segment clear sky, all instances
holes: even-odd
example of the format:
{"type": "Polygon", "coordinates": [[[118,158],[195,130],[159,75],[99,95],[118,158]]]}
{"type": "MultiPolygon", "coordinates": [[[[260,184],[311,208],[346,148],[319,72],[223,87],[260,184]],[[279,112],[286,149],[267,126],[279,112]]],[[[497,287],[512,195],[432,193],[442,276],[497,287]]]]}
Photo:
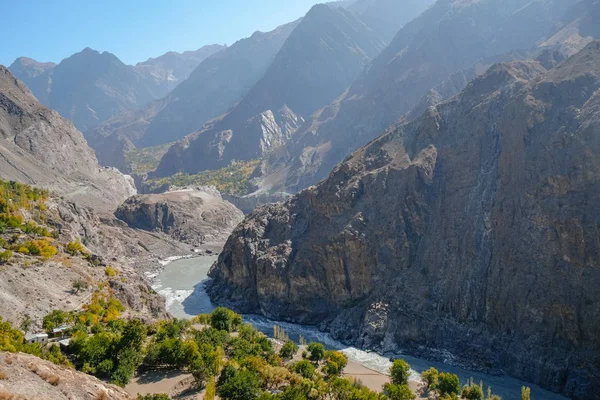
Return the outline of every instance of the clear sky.
{"type": "Polygon", "coordinates": [[[231,44],[239,39],[250,36],[255,30],[267,31],[303,16],[318,1],[312,0],[2,0],[2,22],[0,26],[0,64],[9,65],[19,56],[26,56],[41,61],[57,62],[87,47],[100,51],[108,51],[115,54],[125,63],[132,64],[172,51],[194,50],[208,44],[231,44]]]}

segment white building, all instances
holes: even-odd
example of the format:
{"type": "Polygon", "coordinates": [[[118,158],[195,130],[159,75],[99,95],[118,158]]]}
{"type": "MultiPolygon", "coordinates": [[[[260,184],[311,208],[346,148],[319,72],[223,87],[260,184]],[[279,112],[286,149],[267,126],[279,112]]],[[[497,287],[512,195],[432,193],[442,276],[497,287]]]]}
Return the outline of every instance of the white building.
{"type": "Polygon", "coordinates": [[[44,333],[27,333],[25,336],[25,340],[27,344],[36,344],[34,343],[47,344],[48,342],[48,334],[44,333]]]}

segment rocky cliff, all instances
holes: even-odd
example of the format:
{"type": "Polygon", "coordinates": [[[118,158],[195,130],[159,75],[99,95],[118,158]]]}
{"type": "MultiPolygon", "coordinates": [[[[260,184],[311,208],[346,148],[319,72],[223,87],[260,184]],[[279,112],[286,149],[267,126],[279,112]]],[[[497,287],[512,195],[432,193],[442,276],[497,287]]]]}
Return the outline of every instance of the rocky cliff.
{"type": "Polygon", "coordinates": [[[136,193],[132,179],[124,176],[115,169],[100,167],[94,153],[88,146],[82,134],[68,121],[63,118],[56,112],[41,105],[24,84],[18,80],[4,67],[0,65],[0,178],[45,187],[81,204],[99,209],[115,209],[122,201],[136,193]]]}
{"type": "Polygon", "coordinates": [[[600,41],[595,43],[548,72],[538,61],[495,65],[452,100],[429,109],[414,122],[394,127],[341,163],[323,183],[303,191],[287,202],[257,208],[233,233],[210,274],[213,279],[208,290],[214,301],[236,305],[241,311],[261,313],[272,318],[319,325],[343,341],[382,351],[405,351],[431,357],[451,353],[455,361],[474,367],[504,372],[578,399],[595,399],[600,391],[600,302],[600,217],[597,211],[600,195],[600,41]]]}
{"type": "Polygon", "coordinates": [[[212,188],[200,188],[174,191],[160,194],[140,195],[132,197],[117,209],[115,215],[131,227],[148,231],[160,231],[179,241],[195,246],[207,243],[222,244],[233,230],[243,219],[243,213],[232,204],[223,200],[219,192],[212,188]]]}

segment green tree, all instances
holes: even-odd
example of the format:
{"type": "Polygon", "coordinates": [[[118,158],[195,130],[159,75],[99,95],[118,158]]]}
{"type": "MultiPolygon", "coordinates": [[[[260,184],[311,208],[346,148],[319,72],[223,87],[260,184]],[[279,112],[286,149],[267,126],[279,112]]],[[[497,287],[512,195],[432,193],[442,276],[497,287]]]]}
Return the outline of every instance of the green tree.
{"type": "Polygon", "coordinates": [[[524,385],[521,389],[521,396],[522,400],[530,400],[531,398],[531,389],[528,387],[524,387],[524,385]]]}
{"type": "Polygon", "coordinates": [[[389,383],[384,386],[384,391],[385,395],[389,397],[390,400],[412,400],[417,397],[412,392],[408,386],[404,384],[399,385],[395,384],[389,384],[389,383]]]}
{"type": "Polygon", "coordinates": [[[396,359],[398,360],[394,360],[392,367],[391,366],[390,370],[393,385],[405,385],[408,383],[408,379],[410,375],[410,365],[401,359],[396,359]]]}
{"type": "Polygon", "coordinates": [[[348,363],[348,359],[343,353],[336,351],[327,351],[325,354],[326,363],[323,367],[323,372],[329,377],[340,376],[348,363]]]}
{"type": "Polygon", "coordinates": [[[432,367],[425,371],[421,374],[422,378],[425,380],[428,390],[434,390],[437,388],[438,382],[439,374],[438,370],[432,367]]]}
{"type": "Polygon", "coordinates": [[[56,328],[62,325],[69,324],[73,322],[73,317],[70,313],[60,310],[54,310],[43,318],[43,327],[46,332],[51,333],[56,328]]]}
{"type": "Polygon", "coordinates": [[[223,307],[217,307],[211,315],[211,326],[218,330],[223,330],[231,333],[232,327],[232,320],[233,320],[231,311],[223,307]]]}
{"type": "Polygon", "coordinates": [[[88,287],[86,282],[80,279],[76,280],[72,283],[73,294],[77,294],[88,287]]]}
{"type": "Polygon", "coordinates": [[[438,389],[442,395],[459,395],[461,391],[460,381],[457,375],[449,373],[442,372],[439,376],[438,381],[438,389]]]}
{"type": "Polygon", "coordinates": [[[310,353],[308,358],[315,363],[319,362],[323,359],[325,354],[325,350],[324,345],[320,343],[313,342],[308,345],[307,349],[309,353],[310,353]]]}
{"type": "Polygon", "coordinates": [[[282,347],[279,354],[282,358],[286,359],[290,359],[294,357],[298,350],[298,347],[293,341],[289,340],[282,347]]]}
{"type": "Polygon", "coordinates": [[[306,360],[301,360],[293,366],[293,370],[300,375],[305,378],[308,379],[312,378],[315,373],[315,368],[312,363],[306,360]]]}
{"type": "Polygon", "coordinates": [[[246,370],[236,370],[234,374],[226,379],[218,388],[217,393],[220,398],[224,400],[249,400],[256,399],[260,393],[260,384],[259,379],[256,374],[246,370]]]}
{"type": "Polygon", "coordinates": [[[462,392],[462,397],[469,400],[484,400],[483,384],[478,385],[473,383],[473,382],[472,378],[470,384],[464,386],[462,392]]]}

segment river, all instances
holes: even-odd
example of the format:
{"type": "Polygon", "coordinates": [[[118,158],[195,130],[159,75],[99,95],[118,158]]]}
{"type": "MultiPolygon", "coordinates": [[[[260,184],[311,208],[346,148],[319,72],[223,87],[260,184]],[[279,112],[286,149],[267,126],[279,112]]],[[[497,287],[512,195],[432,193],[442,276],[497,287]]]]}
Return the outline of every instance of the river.
{"type": "MultiPolygon", "coordinates": [[[[218,256],[206,256],[197,258],[177,260],[167,264],[163,272],[155,278],[153,288],[166,299],[167,309],[175,318],[187,318],[204,313],[210,313],[215,307],[210,301],[204,289],[207,279],[207,273],[211,266],[216,260],[218,256]]],[[[398,354],[393,356],[405,359],[411,366],[415,375],[431,367],[435,367],[440,371],[450,372],[458,375],[463,383],[472,377],[477,382],[483,381],[486,392],[489,384],[492,388],[494,394],[498,394],[505,400],[521,400],[520,390],[522,386],[531,386],[531,399],[536,400],[566,400],[566,397],[544,390],[538,387],[507,376],[493,376],[473,371],[468,371],[452,365],[413,357],[406,355],[398,354]]],[[[321,332],[314,327],[304,326],[282,322],[274,322],[264,317],[252,315],[244,315],[245,320],[266,334],[272,335],[274,324],[280,325],[292,338],[297,340],[301,334],[307,341],[318,341],[330,348],[343,351],[352,361],[356,361],[373,370],[387,374],[391,364],[389,360],[391,355],[382,356],[376,353],[364,351],[356,348],[347,346],[331,338],[328,334],[321,332]]]]}

